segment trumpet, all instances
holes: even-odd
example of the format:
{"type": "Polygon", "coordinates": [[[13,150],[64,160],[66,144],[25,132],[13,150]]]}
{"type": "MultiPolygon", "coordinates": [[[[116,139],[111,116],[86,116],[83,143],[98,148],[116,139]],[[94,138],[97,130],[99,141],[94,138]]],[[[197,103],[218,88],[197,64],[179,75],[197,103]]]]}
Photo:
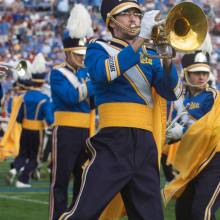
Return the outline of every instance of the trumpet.
{"type": "Polygon", "coordinates": [[[195,50],[199,48],[202,44],[207,34],[208,28],[208,24],[206,16],[202,9],[194,3],[190,2],[181,2],[175,6],[170,10],[163,23],[159,25],[154,27],[152,31],[151,42],[147,42],[142,46],[142,50],[144,55],[149,58],[175,58],[175,51],[186,52],[190,52],[195,50]],[[159,55],[149,55],[147,52],[147,47],[151,47],[153,46],[159,55]]]}
{"type": "Polygon", "coordinates": [[[8,75],[10,71],[14,72],[15,70],[15,72],[17,75],[17,76],[22,78],[26,74],[28,66],[27,61],[24,60],[20,60],[16,65],[16,66],[11,65],[7,63],[0,63],[0,78],[2,78],[8,76],[8,75]]]}

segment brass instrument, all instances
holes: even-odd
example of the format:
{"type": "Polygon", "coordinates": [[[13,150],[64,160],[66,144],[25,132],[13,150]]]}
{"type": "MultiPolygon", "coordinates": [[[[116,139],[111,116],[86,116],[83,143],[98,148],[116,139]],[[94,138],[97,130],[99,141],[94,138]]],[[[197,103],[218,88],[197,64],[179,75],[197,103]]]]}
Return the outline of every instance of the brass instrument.
{"type": "MultiPolygon", "coordinates": [[[[167,125],[166,130],[167,131],[173,128],[176,122],[182,118],[183,116],[188,114],[188,109],[190,108],[190,104],[188,103],[185,107],[180,114],[176,115],[176,117],[167,125]]],[[[182,123],[180,124],[184,126],[185,124],[186,123],[182,123]]]]}
{"type": "Polygon", "coordinates": [[[172,8],[167,15],[164,23],[158,26],[155,26],[152,31],[152,39],[153,43],[147,43],[142,46],[143,54],[149,58],[171,58],[175,57],[175,51],[186,52],[190,52],[195,50],[199,48],[205,39],[208,29],[208,25],[207,21],[206,16],[201,8],[195,4],[191,2],[181,2],[172,8]],[[157,49],[158,55],[149,55],[147,52],[147,47],[152,46],[157,49]]]}
{"type": "Polygon", "coordinates": [[[6,77],[9,73],[9,71],[16,71],[14,72],[18,75],[16,76],[23,78],[21,77],[25,76],[28,66],[26,61],[24,60],[20,60],[17,64],[16,66],[11,65],[6,63],[0,63],[0,78],[6,77]]]}

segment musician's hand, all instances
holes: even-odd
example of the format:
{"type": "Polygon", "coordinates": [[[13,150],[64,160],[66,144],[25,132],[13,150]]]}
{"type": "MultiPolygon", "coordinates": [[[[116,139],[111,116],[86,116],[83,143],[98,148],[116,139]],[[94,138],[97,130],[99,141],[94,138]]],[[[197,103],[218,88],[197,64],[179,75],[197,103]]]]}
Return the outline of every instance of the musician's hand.
{"type": "Polygon", "coordinates": [[[166,141],[168,144],[179,140],[179,138],[180,140],[183,134],[183,129],[184,127],[178,123],[176,122],[173,127],[168,130],[167,129],[166,136],[166,141]]]}
{"type": "Polygon", "coordinates": [[[158,21],[155,19],[159,16],[160,12],[159,10],[150,10],[152,11],[145,12],[143,17],[141,21],[141,27],[139,35],[139,37],[146,39],[151,39],[152,30],[154,26],[158,25],[164,22],[164,20],[158,21]]]}

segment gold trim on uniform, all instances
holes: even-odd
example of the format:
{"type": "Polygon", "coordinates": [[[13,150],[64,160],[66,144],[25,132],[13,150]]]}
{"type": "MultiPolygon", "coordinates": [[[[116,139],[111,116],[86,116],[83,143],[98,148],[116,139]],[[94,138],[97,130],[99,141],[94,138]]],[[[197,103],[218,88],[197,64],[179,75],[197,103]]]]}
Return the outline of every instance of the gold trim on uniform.
{"type": "Polygon", "coordinates": [[[42,83],[45,82],[45,79],[32,79],[32,82],[42,83]]]}
{"type": "Polygon", "coordinates": [[[92,166],[95,160],[97,154],[95,149],[92,145],[89,138],[88,140],[87,138],[86,143],[88,151],[90,151],[91,155],[92,158],[90,160],[88,164],[83,170],[81,180],[81,185],[80,190],[77,197],[75,202],[74,205],[71,210],[64,212],[59,218],[59,220],[66,220],[70,218],[74,213],[80,201],[81,196],[83,192],[86,181],[87,175],[91,166],[92,166]]]}
{"type": "Polygon", "coordinates": [[[107,15],[106,20],[106,24],[108,25],[110,21],[111,16],[115,15],[121,12],[130,8],[136,8],[140,10],[141,12],[141,10],[140,6],[136,3],[132,2],[126,2],[118,5],[110,11],[107,15]]]}
{"type": "Polygon", "coordinates": [[[117,78],[120,74],[120,71],[118,71],[119,67],[118,61],[116,61],[117,59],[117,55],[115,56],[109,57],[107,61],[108,68],[110,76],[110,81],[112,81],[117,78]]]}
{"type": "Polygon", "coordinates": [[[152,108],[142,104],[133,103],[129,103],[117,102],[115,103],[108,103],[102,104],[98,107],[99,115],[99,128],[110,127],[126,127],[139,128],[147,130],[152,131],[153,124],[152,119],[152,108]]]}
{"type": "Polygon", "coordinates": [[[77,53],[78,52],[87,50],[86,49],[86,47],[81,47],[83,46],[79,47],[75,47],[69,48],[64,48],[64,51],[69,51],[77,53]]]}
{"type": "Polygon", "coordinates": [[[220,181],[216,188],[214,193],[213,194],[213,195],[205,211],[205,215],[204,220],[211,220],[211,209],[213,205],[216,200],[216,199],[220,192],[220,181]]]}
{"type": "Polygon", "coordinates": [[[65,67],[66,63],[67,62],[61,62],[63,63],[55,64],[54,69],[57,69],[61,67],[65,67]]]}
{"type": "Polygon", "coordinates": [[[33,130],[42,130],[46,127],[45,126],[44,122],[39,120],[35,120],[23,119],[22,122],[22,127],[26,129],[33,130]]]}
{"type": "Polygon", "coordinates": [[[105,66],[107,78],[107,79],[110,83],[111,80],[109,66],[109,62],[107,58],[105,61],[105,66]]]}
{"type": "Polygon", "coordinates": [[[121,50],[121,48],[116,46],[112,44],[108,44],[108,46],[112,47],[112,48],[117,50],[121,50]]]}
{"type": "Polygon", "coordinates": [[[61,112],[55,112],[54,117],[55,115],[55,121],[54,125],[57,126],[63,126],[76,127],[85,128],[89,128],[90,124],[90,115],[89,113],[73,112],[63,112],[59,111],[61,112]]]}
{"type": "Polygon", "coordinates": [[[117,76],[120,76],[120,71],[118,59],[118,56],[115,56],[114,59],[117,73],[117,76]]]}
{"type": "Polygon", "coordinates": [[[128,43],[122,40],[116,38],[112,38],[111,41],[114,42],[118,43],[126,47],[129,45],[128,43]]]}

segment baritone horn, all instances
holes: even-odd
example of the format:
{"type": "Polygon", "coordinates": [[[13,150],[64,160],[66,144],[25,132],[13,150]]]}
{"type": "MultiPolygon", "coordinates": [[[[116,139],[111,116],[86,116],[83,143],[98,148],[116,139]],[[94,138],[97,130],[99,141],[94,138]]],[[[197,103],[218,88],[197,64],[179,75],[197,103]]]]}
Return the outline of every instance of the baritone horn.
{"type": "Polygon", "coordinates": [[[2,78],[8,76],[9,72],[10,71],[15,72],[17,76],[22,78],[23,77],[24,77],[27,71],[28,65],[27,66],[27,61],[23,60],[21,60],[14,66],[7,63],[0,63],[0,78],[2,78]]]}
{"type": "Polygon", "coordinates": [[[182,2],[171,8],[171,9],[166,17],[164,22],[160,25],[154,27],[152,31],[152,35],[151,39],[152,43],[148,43],[144,44],[142,48],[144,55],[150,58],[175,58],[175,51],[186,52],[190,52],[195,50],[199,48],[205,39],[207,34],[208,28],[208,24],[206,16],[201,8],[194,3],[190,2],[182,2]],[[147,52],[147,47],[155,47],[159,55],[149,55],[147,52]]]}

